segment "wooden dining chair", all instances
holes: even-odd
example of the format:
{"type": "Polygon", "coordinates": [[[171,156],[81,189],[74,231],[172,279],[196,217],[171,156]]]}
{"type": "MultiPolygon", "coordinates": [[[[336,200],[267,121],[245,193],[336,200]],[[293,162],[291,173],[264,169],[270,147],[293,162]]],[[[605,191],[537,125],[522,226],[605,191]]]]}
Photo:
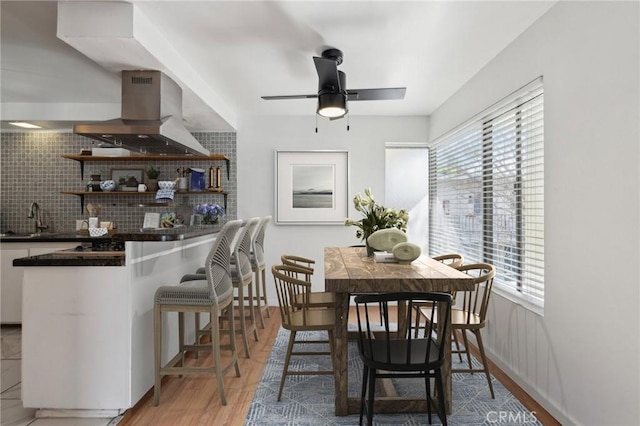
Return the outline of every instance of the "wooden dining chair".
{"type": "MultiPolygon", "coordinates": [[[[456,269],[463,264],[464,258],[462,254],[456,253],[451,253],[431,257],[433,259],[449,266],[456,269]]],[[[418,322],[420,319],[420,315],[419,308],[425,308],[432,307],[432,304],[427,304],[422,306],[416,305],[417,312],[415,330],[418,331],[418,322]]],[[[453,298],[452,305],[455,305],[456,301],[456,291],[451,292],[453,298]]],[[[459,343],[456,338],[454,333],[453,337],[455,343],[459,350],[459,343]]],[[[460,361],[462,361],[460,354],[460,361]]]]}
{"type": "Polygon", "coordinates": [[[335,318],[334,310],[330,308],[322,309],[312,309],[309,305],[309,299],[311,283],[303,279],[296,278],[294,273],[302,273],[295,266],[285,265],[273,265],[272,269],[282,322],[282,327],[290,331],[290,336],[277,398],[277,402],[281,400],[284,384],[287,376],[312,375],[334,375],[333,363],[335,318]],[[318,355],[330,355],[332,368],[328,370],[302,370],[297,367],[290,370],[291,356],[316,356],[318,355]],[[326,331],[328,339],[317,340],[304,339],[302,331],[326,331]],[[311,350],[307,348],[303,351],[294,351],[295,345],[316,345],[319,344],[328,345],[329,350],[311,350]],[[302,303],[295,302],[302,299],[302,303]]]}
{"type": "MultiPolygon", "coordinates": [[[[302,279],[310,283],[314,272],[313,266],[315,265],[315,261],[311,259],[294,255],[281,255],[281,260],[283,265],[294,266],[296,270],[289,270],[288,273],[297,278],[302,279]]],[[[331,292],[310,292],[308,296],[308,306],[311,308],[325,308],[335,306],[335,293],[331,292]]],[[[298,298],[293,302],[299,304],[303,301],[298,298]]]]}
{"type": "Polygon", "coordinates": [[[457,253],[449,253],[447,254],[433,256],[432,259],[436,260],[451,267],[456,269],[464,263],[464,255],[457,253]]]}
{"type": "MultiPolygon", "coordinates": [[[[355,297],[358,329],[358,346],[360,357],[363,363],[363,375],[360,405],[360,424],[361,426],[365,410],[367,414],[368,426],[373,424],[376,382],[378,378],[402,379],[407,378],[423,378],[425,385],[425,395],[429,425],[432,420],[431,411],[434,406],[443,425],[447,425],[442,372],[445,361],[445,346],[438,343],[434,329],[436,310],[431,310],[427,313],[429,317],[424,328],[424,334],[416,336],[411,329],[411,317],[417,303],[436,303],[448,313],[451,307],[452,296],[448,293],[426,292],[396,292],[398,293],[364,294],[355,297]],[[390,303],[395,305],[406,302],[408,315],[407,330],[400,335],[391,326],[388,307],[390,303]],[[371,316],[376,316],[381,305],[383,318],[382,331],[379,324],[371,325],[371,316]],[[431,379],[435,380],[435,387],[438,398],[437,402],[433,399],[431,391],[431,379]]],[[[440,330],[445,336],[449,331],[446,320],[440,330]]]]}
{"type": "MultiPolygon", "coordinates": [[[[452,372],[469,373],[485,373],[492,398],[495,398],[493,387],[481,335],[481,329],[485,327],[490,297],[495,274],[495,269],[492,265],[484,263],[462,265],[457,269],[473,277],[474,281],[474,289],[470,291],[459,291],[458,295],[462,297],[462,307],[451,309],[451,327],[452,333],[460,331],[464,344],[464,349],[458,348],[451,353],[466,354],[468,368],[460,369],[452,369],[452,372]],[[482,367],[474,370],[471,359],[467,331],[472,332],[475,337],[480,355],[482,367]]],[[[438,309],[422,308],[419,311],[426,324],[435,320],[437,328],[437,315],[433,318],[433,313],[438,309]]]]}

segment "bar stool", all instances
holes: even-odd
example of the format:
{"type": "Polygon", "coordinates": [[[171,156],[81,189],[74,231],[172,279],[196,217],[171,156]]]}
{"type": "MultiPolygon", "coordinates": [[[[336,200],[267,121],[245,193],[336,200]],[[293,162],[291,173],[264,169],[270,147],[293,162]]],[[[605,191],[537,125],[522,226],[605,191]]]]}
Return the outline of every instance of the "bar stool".
{"type": "MultiPolygon", "coordinates": [[[[256,342],[259,338],[257,332],[253,302],[255,301],[253,282],[251,275],[253,271],[251,260],[252,254],[253,239],[261,220],[258,216],[246,222],[231,240],[231,249],[230,268],[233,285],[238,294],[233,298],[238,308],[238,314],[235,318],[239,320],[240,328],[236,331],[241,334],[246,356],[250,357],[248,341],[248,334],[253,332],[256,342]],[[246,324],[247,310],[249,314],[250,324],[246,324]],[[239,263],[237,259],[242,259],[239,263]]],[[[196,338],[197,343],[202,336],[208,335],[211,324],[209,323],[200,329],[200,316],[197,312],[195,316],[196,338]]],[[[181,279],[181,283],[187,283],[191,281],[203,279],[204,267],[199,267],[194,274],[185,274],[181,279]]]]}
{"type": "Polygon", "coordinates": [[[251,262],[252,269],[255,275],[255,298],[257,311],[261,326],[264,330],[265,326],[263,312],[264,310],[269,318],[270,314],[266,293],[266,262],[264,252],[264,241],[266,228],[272,217],[270,216],[263,216],[260,220],[253,238],[252,237],[251,262]]]}
{"type": "Polygon", "coordinates": [[[242,220],[228,221],[221,229],[207,257],[205,264],[205,279],[189,281],[180,285],[159,287],[156,291],[154,299],[154,371],[155,375],[153,404],[157,406],[160,399],[162,375],[174,375],[215,374],[222,404],[227,405],[223,384],[223,376],[234,367],[236,376],[240,376],[235,338],[234,313],[234,293],[230,268],[230,243],[240,227],[242,220]],[[166,312],[177,312],[179,323],[179,352],[164,367],[161,362],[162,336],[162,314],[166,312]],[[184,345],[184,312],[208,313],[211,319],[209,329],[210,343],[200,344],[198,338],[193,345],[184,345]],[[213,351],[214,367],[194,367],[185,365],[185,354],[186,350],[209,350],[213,351]],[[229,344],[222,346],[220,336],[219,317],[224,311],[229,321],[229,344]],[[227,365],[222,366],[221,357],[221,349],[231,350],[231,356],[227,365]]]}
{"type": "Polygon", "coordinates": [[[248,220],[245,225],[240,231],[236,239],[236,245],[232,249],[232,257],[230,267],[232,282],[237,294],[234,298],[238,308],[238,317],[240,324],[240,330],[236,331],[241,334],[244,348],[247,358],[250,358],[250,352],[248,342],[248,334],[253,332],[255,341],[259,341],[255,319],[253,284],[251,260],[251,254],[252,238],[256,228],[260,221],[260,217],[255,217],[248,220]],[[247,307],[249,316],[249,324],[247,324],[247,307]],[[247,293],[245,297],[245,290],[247,293]]]}

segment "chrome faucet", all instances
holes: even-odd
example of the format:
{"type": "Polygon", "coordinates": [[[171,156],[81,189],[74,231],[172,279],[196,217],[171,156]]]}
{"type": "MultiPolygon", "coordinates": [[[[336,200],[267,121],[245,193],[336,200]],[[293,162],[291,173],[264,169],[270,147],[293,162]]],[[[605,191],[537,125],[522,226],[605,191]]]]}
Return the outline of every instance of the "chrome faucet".
{"type": "Polygon", "coordinates": [[[40,205],[36,202],[32,202],[30,209],[30,212],[27,217],[31,219],[35,217],[35,232],[40,233],[44,230],[48,229],[48,226],[43,224],[42,218],[40,212],[40,205]]]}

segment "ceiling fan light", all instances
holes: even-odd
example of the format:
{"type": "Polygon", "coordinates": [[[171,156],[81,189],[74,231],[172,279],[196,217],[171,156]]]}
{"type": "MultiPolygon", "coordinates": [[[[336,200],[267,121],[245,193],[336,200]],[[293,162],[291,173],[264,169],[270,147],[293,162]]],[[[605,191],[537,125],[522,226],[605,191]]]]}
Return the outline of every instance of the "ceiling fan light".
{"type": "Polygon", "coordinates": [[[346,99],[346,95],[342,93],[323,93],[318,96],[318,107],[317,111],[318,115],[329,118],[338,118],[344,116],[347,112],[346,99]]]}

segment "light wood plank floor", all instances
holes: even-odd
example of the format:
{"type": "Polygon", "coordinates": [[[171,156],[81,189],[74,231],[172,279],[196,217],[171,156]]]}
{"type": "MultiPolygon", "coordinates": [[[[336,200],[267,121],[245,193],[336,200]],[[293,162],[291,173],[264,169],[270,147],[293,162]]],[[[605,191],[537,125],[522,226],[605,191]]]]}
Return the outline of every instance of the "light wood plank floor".
{"type": "MultiPolygon", "coordinates": [[[[163,378],[160,404],[156,407],[152,405],[153,388],[134,407],[126,412],[118,426],[205,425],[243,425],[270,353],[281,323],[279,313],[276,308],[271,308],[271,318],[265,318],[265,329],[259,329],[259,341],[250,340],[251,359],[246,358],[240,349],[239,360],[241,377],[236,377],[232,371],[225,376],[224,383],[228,404],[224,407],[220,401],[215,379],[211,376],[186,376],[182,378],[173,375],[163,378]]],[[[528,410],[536,412],[536,417],[543,425],[561,425],[555,419],[494,364],[490,363],[491,372],[528,410]]],[[[196,365],[212,364],[211,356],[201,351],[199,360],[189,355],[190,362],[196,365]]],[[[477,357],[477,350],[472,347],[472,353],[477,357]]],[[[237,344],[241,348],[241,343],[238,339],[237,344]]]]}

